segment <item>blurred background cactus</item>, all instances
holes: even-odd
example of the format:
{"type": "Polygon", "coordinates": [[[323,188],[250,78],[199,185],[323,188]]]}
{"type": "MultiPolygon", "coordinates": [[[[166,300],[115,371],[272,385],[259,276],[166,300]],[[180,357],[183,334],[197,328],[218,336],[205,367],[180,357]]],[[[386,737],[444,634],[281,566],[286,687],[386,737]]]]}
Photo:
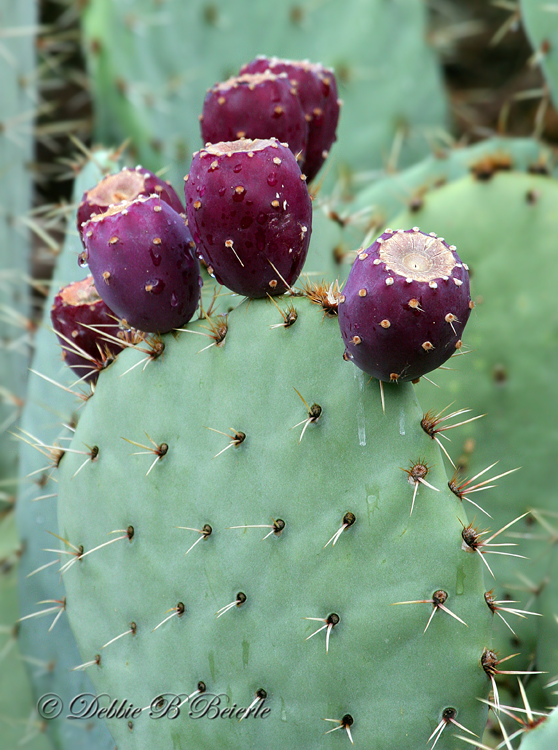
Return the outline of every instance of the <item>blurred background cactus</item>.
{"type": "MultiPolygon", "coordinates": [[[[59,285],[86,275],[75,263],[81,247],[75,226],[75,202],[108,170],[139,163],[169,179],[178,191],[201,140],[198,120],[206,90],[259,54],[315,61],[334,68],[343,105],[336,143],[310,190],[314,198],[314,226],[307,271],[329,282],[345,280],[357,251],[389,226],[414,226],[450,237],[471,269],[471,291],[476,304],[466,332],[467,353],[431,376],[438,388],[423,380],[416,390],[423,411],[466,408],[487,416],[462,427],[448,448],[462,477],[471,477],[499,460],[488,477],[522,467],[476,499],[494,519],[477,514],[474,524],[495,530],[527,512],[502,541],[513,542],[528,560],[504,557],[490,561],[496,580],[485,570],[485,585],[500,603],[538,614],[519,618],[501,611],[512,629],[496,616],[493,647],[503,654],[520,653],[511,669],[549,673],[521,678],[525,697],[514,674],[497,676],[501,701],[510,711],[491,712],[481,747],[552,748],[557,716],[541,722],[519,710],[545,712],[556,704],[558,665],[555,543],[558,538],[558,501],[554,478],[558,447],[553,382],[558,350],[558,316],[554,299],[558,278],[553,249],[556,228],[558,116],[558,11],[552,2],[463,0],[355,0],[272,4],[264,0],[202,2],[198,0],[0,0],[0,541],[0,735],[3,747],[110,748],[115,744],[101,720],[79,726],[62,718],[44,722],[36,712],[36,700],[49,691],[68,698],[93,688],[85,672],[71,672],[82,660],[63,609],[64,582],[46,549],[60,546],[47,532],[57,533],[57,485],[50,466],[52,445],[64,445],[79,414],[79,402],[67,390],[75,380],[63,364],[47,314],[59,285]],[[19,615],[15,596],[16,574],[19,580],[19,615]]],[[[437,747],[466,746],[445,732],[437,747]]],[[[217,310],[227,310],[227,298],[216,301],[217,310]]],[[[209,284],[202,303],[211,306],[209,284]]]]}

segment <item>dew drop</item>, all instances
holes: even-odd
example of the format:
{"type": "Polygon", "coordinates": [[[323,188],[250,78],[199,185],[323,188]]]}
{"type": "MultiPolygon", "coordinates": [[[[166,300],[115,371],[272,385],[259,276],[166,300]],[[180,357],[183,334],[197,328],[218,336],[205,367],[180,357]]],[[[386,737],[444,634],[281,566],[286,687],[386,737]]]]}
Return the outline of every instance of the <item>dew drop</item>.
{"type": "Polygon", "coordinates": [[[162,259],[162,256],[154,252],[153,249],[150,249],[150,255],[154,266],[158,267],[161,263],[162,259]]]}
{"type": "Polygon", "coordinates": [[[456,594],[461,596],[464,592],[464,580],[466,576],[462,564],[457,568],[456,577],[456,594]]]}
{"type": "Polygon", "coordinates": [[[223,197],[225,195],[226,191],[226,187],[223,187],[219,189],[218,193],[220,197],[223,197]]]}
{"type": "Polygon", "coordinates": [[[78,264],[80,268],[84,268],[88,267],[87,256],[86,252],[83,252],[79,254],[78,259],[78,264]]]}
{"type": "Polygon", "coordinates": [[[158,295],[163,292],[165,287],[165,283],[160,279],[155,279],[147,282],[146,287],[146,291],[149,291],[151,294],[158,295]],[[149,289],[147,290],[147,286],[149,289]]]}
{"type": "Polygon", "coordinates": [[[233,169],[233,172],[237,174],[241,171],[242,167],[242,165],[240,164],[236,164],[233,169]]]}
{"type": "Polygon", "coordinates": [[[175,293],[173,292],[171,295],[170,301],[171,307],[177,307],[178,303],[178,301],[175,293]]]}
{"type": "Polygon", "coordinates": [[[405,413],[403,409],[402,409],[400,413],[399,424],[399,431],[400,435],[404,436],[406,434],[405,431],[405,413]]]}
{"type": "Polygon", "coordinates": [[[277,183],[277,175],[275,172],[271,172],[267,177],[267,181],[268,185],[272,187],[276,185],[277,183]]]}

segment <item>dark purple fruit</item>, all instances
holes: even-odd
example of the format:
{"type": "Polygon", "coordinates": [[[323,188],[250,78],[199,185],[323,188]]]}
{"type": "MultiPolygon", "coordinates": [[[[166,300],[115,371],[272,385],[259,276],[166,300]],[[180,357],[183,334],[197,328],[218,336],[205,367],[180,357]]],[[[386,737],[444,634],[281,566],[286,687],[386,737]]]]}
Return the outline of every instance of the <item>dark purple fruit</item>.
{"type": "Polygon", "coordinates": [[[333,70],[324,68],[321,64],[307,61],[297,61],[285,60],[274,57],[259,56],[241,68],[240,75],[262,73],[268,70],[275,74],[286,73],[291,84],[297,88],[302,108],[308,124],[308,136],[305,157],[300,170],[306,175],[309,181],[315,177],[328,155],[330,149],[336,138],[336,132],[340,111],[340,102],[338,98],[336,80],[333,70]]]}
{"type": "Polygon", "coordinates": [[[101,370],[111,363],[124,346],[115,340],[122,332],[115,314],[107,306],[97,293],[92,275],[83,280],[72,283],[62,288],[55,297],[51,310],[51,321],[62,348],[62,357],[68,366],[72,367],[81,379],[94,382],[101,370]]]}
{"type": "Polygon", "coordinates": [[[178,195],[171,185],[143,167],[138,166],[134,169],[123,168],[120,172],[106,176],[94,187],[84,193],[77,212],[77,226],[81,236],[82,223],[88,220],[92,215],[105,212],[111,206],[126,201],[132,201],[141,196],[157,195],[178,213],[184,213],[184,208],[178,195]]]}
{"type": "Polygon", "coordinates": [[[184,324],[193,316],[199,302],[201,279],[192,237],[183,217],[157,196],[143,197],[113,206],[104,213],[93,216],[83,227],[83,239],[86,248],[81,261],[89,264],[98,292],[109,307],[131,326],[146,332],[167,332],[184,324]]]}
{"type": "Polygon", "coordinates": [[[306,149],[308,128],[296,87],[291,85],[286,74],[275,75],[269,71],[252,75],[247,74],[216,84],[207,92],[200,121],[202,138],[205,144],[237,140],[242,138],[255,139],[266,139],[274,137],[287,144],[295,156],[299,155],[303,157],[306,149]]]}
{"type": "Polygon", "coordinates": [[[440,366],[461,347],[461,336],[473,305],[470,298],[468,268],[460,259],[455,248],[433,233],[427,234],[416,228],[406,230],[387,230],[368,248],[359,252],[349,274],[338,309],[339,323],[346,348],[345,357],[351,360],[361,369],[382,381],[412,381],[440,366]]]}
{"type": "Polygon", "coordinates": [[[211,145],[194,155],[189,175],[185,179],[186,210],[189,224],[198,252],[218,281],[236,293],[251,297],[282,294],[297,280],[305,261],[311,234],[312,206],[305,180],[291,151],[275,139],[265,140],[242,140],[211,145]]]}

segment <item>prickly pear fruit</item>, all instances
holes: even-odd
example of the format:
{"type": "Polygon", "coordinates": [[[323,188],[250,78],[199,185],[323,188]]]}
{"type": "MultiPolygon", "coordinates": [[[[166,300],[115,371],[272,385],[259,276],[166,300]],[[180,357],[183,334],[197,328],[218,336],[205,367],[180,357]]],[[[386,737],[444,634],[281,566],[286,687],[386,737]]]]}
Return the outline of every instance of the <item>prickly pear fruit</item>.
{"type": "Polygon", "coordinates": [[[140,196],[148,196],[155,194],[179,213],[183,213],[184,209],[180,199],[173,187],[150,171],[138,165],[133,169],[125,167],[119,172],[105,176],[96,186],[84,192],[77,213],[77,226],[81,236],[82,224],[97,213],[104,213],[111,205],[134,200],[140,196]]]}
{"type": "Polygon", "coordinates": [[[387,230],[368,248],[359,252],[349,274],[339,305],[339,324],[346,347],[345,356],[366,372],[382,381],[401,382],[412,381],[440,366],[461,347],[461,336],[472,306],[469,290],[468,269],[456,253],[456,248],[434,233],[426,234],[416,227],[409,230],[387,230]]]}
{"type": "Polygon", "coordinates": [[[95,215],[83,225],[83,236],[85,251],[81,261],[89,264],[97,290],[108,306],[131,326],[147,332],[166,332],[189,321],[198,306],[201,283],[198,261],[194,253],[194,242],[183,217],[157,196],[142,197],[110,207],[105,213],[95,215]]]}
{"type": "Polygon", "coordinates": [[[270,70],[273,74],[286,73],[291,84],[296,86],[305,118],[308,123],[308,137],[305,157],[301,169],[309,181],[315,177],[327,157],[330,149],[336,138],[336,130],[340,112],[340,103],[337,93],[337,85],[333,69],[325,69],[322,64],[306,61],[297,61],[285,60],[275,57],[258,56],[256,59],[244,65],[240,71],[240,75],[260,73],[270,70]]]}
{"type": "Polygon", "coordinates": [[[207,91],[200,120],[202,138],[206,144],[237,140],[241,138],[264,139],[275,137],[282,142],[286,142],[295,156],[299,154],[303,157],[306,149],[308,132],[308,127],[296,86],[291,85],[286,72],[276,75],[268,71],[262,73],[241,75],[216,84],[207,91]]]}
{"type": "Polygon", "coordinates": [[[235,292],[250,297],[262,297],[284,293],[298,278],[307,255],[311,232],[312,206],[305,180],[291,151],[275,139],[265,140],[244,140],[208,145],[194,156],[189,175],[184,179],[188,223],[199,253],[219,282],[235,292]]]}
{"type": "Polygon", "coordinates": [[[51,321],[62,348],[62,357],[68,366],[72,367],[83,380],[96,381],[99,372],[124,348],[124,344],[120,345],[115,341],[121,329],[114,314],[97,293],[92,275],[85,279],[62,287],[54,299],[51,309],[51,321]]]}

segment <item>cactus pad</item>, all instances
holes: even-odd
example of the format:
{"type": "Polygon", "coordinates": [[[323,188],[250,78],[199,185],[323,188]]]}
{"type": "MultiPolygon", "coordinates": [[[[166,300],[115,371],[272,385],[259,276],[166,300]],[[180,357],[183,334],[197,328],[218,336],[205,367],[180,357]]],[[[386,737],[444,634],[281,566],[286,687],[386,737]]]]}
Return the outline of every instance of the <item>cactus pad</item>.
{"type": "MultiPolygon", "coordinates": [[[[143,749],[172,742],[176,748],[257,747],[329,748],[353,738],[371,748],[421,746],[434,731],[442,731],[439,748],[453,747],[444,712],[479,735],[487,714],[477,698],[487,695],[490,684],[479,662],[484,649],[490,647],[491,614],[485,602],[480,561],[462,548],[461,532],[467,523],[463,506],[448,489],[439,447],[421,430],[421,415],[411,385],[402,384],[387,395],[384,416],[377,384],[342,359],[343,345],[336,320],[303,296],[245,302],[220,321],[224,335],[217,343],[209,321],[190,323],[177,337],[165,336],[165,357],[130,370],[145,355],[128,349],[100,377],[96,392],[83,411],[71,449],[98,445],[98,456],[75,474],[84,457],[67,451],[60,464],[59,534],[83,550],[66,574],[67,611],[87,668],[98,689],[148,708],[128,726],[109,720],[116,742],[143,749]],[[237,715],[219,722],[189,715],[219,694],[222,707],[269,708],[263,717],[237,715]],[[162,693],[181,694],[181,714],[174,722],[149,719],[150,703],[162,693]]],[[[168,704],[155,701],[154,714],[168,704]]]]}

